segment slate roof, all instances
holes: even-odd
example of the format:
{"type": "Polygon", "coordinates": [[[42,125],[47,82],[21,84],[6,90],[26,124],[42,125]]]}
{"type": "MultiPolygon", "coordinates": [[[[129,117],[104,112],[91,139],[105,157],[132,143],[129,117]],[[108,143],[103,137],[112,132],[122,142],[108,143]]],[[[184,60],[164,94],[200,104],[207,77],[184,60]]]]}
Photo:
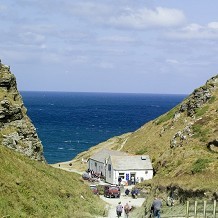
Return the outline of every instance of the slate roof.
{"type": "Polygon", "coordinates": [[[142,155],[144,156],[139,155],[129,156],[119,156],[111,155],[110,157],[112,165],[114,170],[148,170],[153,169],[150,158],[148,155],[142,155]]]}
{"type": "Polygon", "coordinates": [[[93,155],[88,159],[90,159],[103,163],[105,163],[105,159],[109,157],[111,155],[127,156],[128,154],[124,152],[113,150],[105,149],[103,149],[93,155]]]}

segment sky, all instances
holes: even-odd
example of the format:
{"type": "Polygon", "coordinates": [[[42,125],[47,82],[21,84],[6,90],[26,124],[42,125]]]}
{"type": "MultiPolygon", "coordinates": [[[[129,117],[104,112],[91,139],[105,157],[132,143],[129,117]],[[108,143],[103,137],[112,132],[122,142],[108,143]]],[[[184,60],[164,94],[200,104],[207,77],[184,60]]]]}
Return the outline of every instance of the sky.
{"type": "Polygon", "coordinates": [[[0,58],[3,64],[9,65],[12,72],[16,76],[19,90],[26,91],[54,91],[135,93],[152,93],[189,94],[196,88],[204,84],[208,79],[217,74],[218,70],[218,0],[212,0],[96,0],[0,0],[0,58]]]}

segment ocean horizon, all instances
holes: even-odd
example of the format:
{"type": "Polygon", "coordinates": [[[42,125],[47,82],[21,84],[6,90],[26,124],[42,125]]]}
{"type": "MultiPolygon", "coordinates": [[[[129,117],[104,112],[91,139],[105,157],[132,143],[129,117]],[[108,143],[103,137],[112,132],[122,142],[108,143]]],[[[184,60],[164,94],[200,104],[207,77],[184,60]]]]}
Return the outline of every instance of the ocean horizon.
{"type": "Polygon", "coordinates": [[[112,137],[136,130],[146,123],[156,118],[162,114],[168,111],[182,101],[188,95],[182,94],[154,94],[132,93],[110,93],[88,92],[67,92],[21,91],[22,98],[27,109],[27,113],[37,130],[38,135],[44,147],[44,156],[49,164],[71,160],[78,154],[101,142],[105,141],[112,137]]]}

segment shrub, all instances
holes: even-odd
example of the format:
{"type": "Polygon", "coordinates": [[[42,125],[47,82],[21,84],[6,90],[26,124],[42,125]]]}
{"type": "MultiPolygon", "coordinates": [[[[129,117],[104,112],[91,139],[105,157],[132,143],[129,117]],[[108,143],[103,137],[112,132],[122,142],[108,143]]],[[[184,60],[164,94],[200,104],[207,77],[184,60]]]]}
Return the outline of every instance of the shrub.
{"type": "Polygon", "coordinates": [[[207,168],[208,165],[211,161],[208,159],[198,158],[200,159],[197,159],[194,163],[192,167],[192,173],[194,173],[194,174],[202,172],[203,170],[207,168]]]}
{"type": "Polygon", "coordinates": [[[210,131],[209,129],[205,129],[199,124],[195,124],[191,127],[193,128],[194,136],[192,137],[197,138],[199,138],[200,141],[205,142],[207,141],[208,137],[208,135],[210,131]]]}
{"type": "Polygon", "coordinates": [[[147,148],[145,147],[141,149],[135,152],[137,153],[134,154],[138,155],[142,155],[146,153],[147,152],[147,148]]]}
{"type": "Polygon", "coordinates": [[[210,106],[204,106],[206,107],[199,108],[195,110],[196,115],[197,117],[201,116],[206,113],[209,107],[210,106]]]}
{"type": "Polygon", "coordinates": [[[211,104],[214,103],[214,102],[216,99],[215,95],[214,97],[213,95],[208,102],[211,104]]]}

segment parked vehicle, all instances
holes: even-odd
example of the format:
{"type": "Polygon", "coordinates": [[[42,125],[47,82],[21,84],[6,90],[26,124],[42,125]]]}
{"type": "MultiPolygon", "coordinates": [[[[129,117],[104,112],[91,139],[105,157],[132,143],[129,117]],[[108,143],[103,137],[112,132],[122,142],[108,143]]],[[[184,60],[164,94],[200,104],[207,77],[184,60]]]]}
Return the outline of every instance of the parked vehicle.
{"type": "Polygon", "coordinates": [[[118,198],[120,197],[120,188],[117,186],[105,186],[104,189],[104,196],[106,197],[113,198],[111,197],[118,198]]]}
{"type": "Polygon", "coordinates": [[[98,189],[96,185],[90,185],[90,188],[94,194],[98,195],[99,193],[98,189]]]}
{"type": "Polygon", "coordinates": [[[85,172],[85,173],[82,174],[82,178],[85,180],[89,180],[91,178],[89,174],[85,172]]]}

